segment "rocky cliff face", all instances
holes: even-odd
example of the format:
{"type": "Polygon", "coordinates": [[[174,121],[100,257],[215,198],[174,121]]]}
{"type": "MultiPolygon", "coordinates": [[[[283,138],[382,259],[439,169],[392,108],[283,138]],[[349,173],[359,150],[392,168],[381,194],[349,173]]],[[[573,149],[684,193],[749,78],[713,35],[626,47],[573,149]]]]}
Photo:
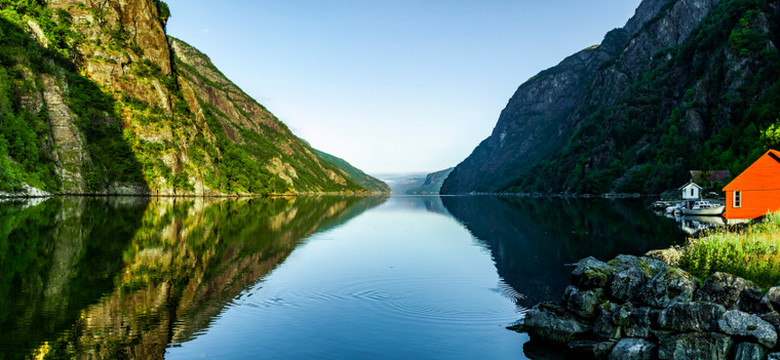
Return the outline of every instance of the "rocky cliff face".
{"type": "Polygon", "coordinates": [[[44,5],[8,3],[1,19],[4,55],[0,59],[0,86],[11,90],[2,94],[0,113],[17,121],[0,123],[0,191],[23,192],[26,185],[57,193],[196,195],[347,192],[367,192],[347,171],[327,160],[298,138],[272,114],[221,74],[205,55],[183,42],[165,35],[168,7],[159,0],[117,1],[73,0],[51,0],[44,5]],[[27,137],[26,144],[14,141],[15,136],[27,137]]]}
{"type": "MultiPolygon", "coordinates": [[[[480,144],[469,157],[459,164],[445,182],[442,191],[447,193],[521,191],[598,193],[612,191],[635,191],[662,190],[680,180],[688,166],[738,168],[748,161],[709,161],[717,143],[721,151],[730,149],[748,158],[753,149],[737,149],[731,144],[715,139],[726,129],[742,133],[744,112],[767,102],[755,99],[764,95],[778,78],[774,75],[776,48],[770,24],[776,15],[776,2],[720,0],[644,0],[625,27],[611,31],[600,45],[579,52],[521,85],[503,111],[491,136],[480,144]],[[747,109],[740,108],[737,98],[750,99],[747,109]],[[772,78],[755,79],[760,71],[772,78]],[[752,90],[743,85],[750,81],[756,84],[752,90]],[[711,145],[707,150],[700,149],[709,140],[711,145]],[[688,156],[698,151],[697,157],[688,156]]],[[[758,130],[750,138],[758,142],[758,130]]],[[[765,122],[760,125],[765,129],[770,125],[765,122]]]]}

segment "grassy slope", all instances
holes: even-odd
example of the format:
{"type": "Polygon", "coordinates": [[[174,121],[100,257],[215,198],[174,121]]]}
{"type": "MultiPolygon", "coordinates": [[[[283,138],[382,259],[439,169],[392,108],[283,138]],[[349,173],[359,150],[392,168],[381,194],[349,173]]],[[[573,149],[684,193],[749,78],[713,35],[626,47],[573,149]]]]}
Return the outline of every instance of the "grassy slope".
{"type": "Polygon", "coordinates": [[[329,162],[344,170],[354,181],[369,191],[377,193],[390,193],[390,187],[382,181],[371,176],[356,168],[344,160],[332,155],[315,149],[317,155],[329,162]]]}

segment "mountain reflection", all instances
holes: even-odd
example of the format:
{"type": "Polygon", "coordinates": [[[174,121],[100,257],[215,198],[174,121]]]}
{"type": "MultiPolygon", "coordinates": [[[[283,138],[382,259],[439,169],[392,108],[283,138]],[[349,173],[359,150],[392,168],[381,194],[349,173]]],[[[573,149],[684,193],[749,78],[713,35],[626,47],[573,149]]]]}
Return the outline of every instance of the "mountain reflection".
{"type": "Polygon", "coordinates": [[[47,359],[68,358],[163,358],[166,346],[187,341],[206,329],[232,299],[271,271],[288,256],[303,238],[340,225],[363,212],[384,202],[386,197],[324,197],[260,198],[239,200],[162,198],[150,201],[143,198],[53,198],[36,205],[14,202],[0,204],[0,359],[43,357],[47,359]]]}
{"type": "Polygon", "coordinates": [[[651,249],[664,248],[683,241],[685,237],[674,222],[654,215],[639,199],[552,199],[492,196],[456,196],[441,198],[446,209],[490,250],[500,276],[519,293],[518,305],[529,307],[541,301],[559,299],[570,280],[571,267],[565,266],[587,256],[593,256],[601,260],[608,260],[619,254],[629,254],[640,255],[651,249]]]}

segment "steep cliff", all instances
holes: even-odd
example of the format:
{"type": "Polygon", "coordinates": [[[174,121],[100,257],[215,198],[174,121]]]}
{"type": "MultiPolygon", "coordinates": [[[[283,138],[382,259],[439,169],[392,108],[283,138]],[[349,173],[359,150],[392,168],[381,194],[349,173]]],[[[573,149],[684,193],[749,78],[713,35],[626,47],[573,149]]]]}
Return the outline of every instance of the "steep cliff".
{"type": "Polygon", "coordinates": [[[690,168],[728,169],[737,174],[768,147],[778,142],[773,132],[777,118],[772,113],[780,103],[778,94],[780,66],[776,44],[778,9],[776,1],[732,0],[645,0],[624,28],[612,30],[599,46],[583,50],[521,85],[503,111],[491,136],[480,144],[468,158],[459,164],[443,185],[442,191],[448,193],[512,191],[517,192],[566,192],[573,193],[636,192],[661,192],[683,180],[690,168]]]}
{"type": "Polygon", "coordinates": [[[266,194],[341,192],[367,192],[347,171],[327,160],[295,135],[271,113],[227,79],[205,55],[183,42],[166,36],[165,26],[169,12],[166,4],[157,0],[118,1],[78,0],[54,0],[43,2],[20,0],[0,0],[0,116],[0,191],[23,192],[26,185],[56,193],[189,195],[266,194]]]}

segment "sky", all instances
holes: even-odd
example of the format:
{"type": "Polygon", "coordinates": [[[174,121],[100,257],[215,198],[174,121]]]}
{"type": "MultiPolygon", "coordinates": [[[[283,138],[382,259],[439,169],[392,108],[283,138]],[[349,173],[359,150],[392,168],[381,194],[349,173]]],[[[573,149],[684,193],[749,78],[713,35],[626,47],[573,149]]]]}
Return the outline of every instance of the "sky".
{"type": "Polygon", "coordinates": [[[370,174],[438,171],[456,165],[468,156],[479,143],[490,135],[500,113],[519,85],[539,72],[555,65],[569,55],[600,42],[609,30],[624,25],[639,4],[640,0],[550,1],[511,0],[268,0],[246,1],[166,0],[171,10],[167,32],[203,51],[226,76],[273,113],[295,133],[316,148],[342,158],[370,174]]]}

